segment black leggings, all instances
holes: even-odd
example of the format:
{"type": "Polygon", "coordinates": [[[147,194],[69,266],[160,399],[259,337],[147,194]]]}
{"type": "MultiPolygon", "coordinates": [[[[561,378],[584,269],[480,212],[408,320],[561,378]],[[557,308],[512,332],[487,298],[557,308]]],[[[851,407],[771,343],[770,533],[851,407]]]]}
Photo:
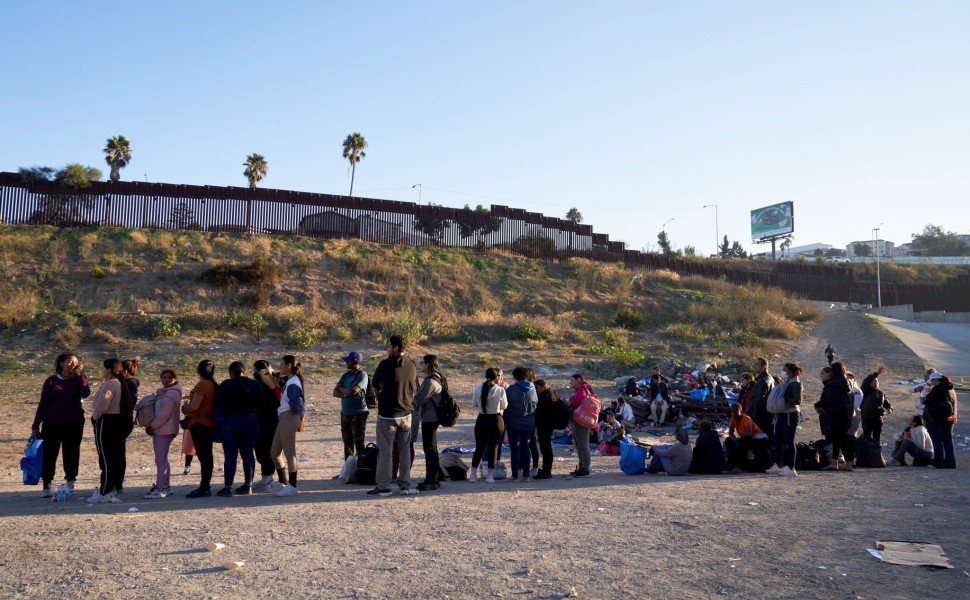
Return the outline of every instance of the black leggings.
{"type": "Polygon", "coordinates": [[[213,435],[215,429],[197,424],[189,428],[196,451],[196,455],[199,461],[201,468],[201,476],[199,489],[206,490],[210,489],[213,466],[213,435]]]}
{"type": "Polygon", "coordinates": [[[255,457],[260,466],[260,473],[262,477],[273,476],[276,472],[276,467],[271,452],[271,448],[278,423],[278,417],[275,412],[271,415],[259,415],[259,429],[254,446],[255,457]]]}
{"type": "Polygon", "coordinates": [[[478,468],[484,457],[489,469],[494,469],[497,455],[505,430],[504,420],[502,416],[497,414],[479,414],[474,429],[476,444],[472,460],[472,469],[478,468]]]}
{"type": "Polygon", "coordinates": [[[102,495],[106,495],[120,487],[122,482],[121,466],[124,461],[126,427],[121,414],[104,414],[94,424],[94,431],[96,447],[101,471],[99,491],[102,495]]]}
{"type": "Polygon", "coordinates": [[[869,437],[879,443],[883,426],[883,418],[877,418],[875,419],[862,419],[861,421],[863,437],[869,437]]]}
{"type": "Polygon", "coordinates": [[[536,437],[538,442],[538,446],[541,451],[542,457],[542,465],[540,471],[547,474],[551,474],[553,459],[553,453],[551,441],[552,433],[553,429],[537,428],[536,433],[536,437]]]}
{"type": "Polygon", "coordinates": [[[532,466],[537,469],[539,464],[539,456],[540,454],[537,442],[537,433],[534,428],[529,441],[529,446],[531,454],[532,466]]]}
{"type": "Polygon", "coordinates": [[[439,426],[439,422],[423,422],[421,425],[421,430],[423,449],[425,456],[426,470],[425,481],[429,483],[434,483],[439,482],[440,477],[439,472],[439,454],[438,454],[436,433],[439,426]]]}
{"type": "Polygon", "coordinates": [[[72,422],[62,423],[43,422],[40,436],[43,440],[42,477],[44,487],[48,487],[54,478],[59,449],[62,455],[62,462],[66,481],[73,481],[77,478],[79,467],[80,447],[83,436],[84,418],[72,422]]]}

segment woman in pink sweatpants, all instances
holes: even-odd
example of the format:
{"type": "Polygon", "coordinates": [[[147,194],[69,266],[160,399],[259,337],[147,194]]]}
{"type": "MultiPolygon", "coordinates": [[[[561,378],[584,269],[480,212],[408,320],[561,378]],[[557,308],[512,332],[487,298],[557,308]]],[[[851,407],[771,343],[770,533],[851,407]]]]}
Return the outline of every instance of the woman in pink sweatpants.
{"type": "Polygon", "coordinates": [[[156,468],[156,479],[154,485],[142,498],[149,499],[164,498],[172,493],[170,485],[171,468],[169,460],[169,450],[179,431],[179,419],[182,394],[182,387],[178,384],[176,372],[171,369],[165,369],[160,376],[162,387],[156,391],[155,417],[145,431],[153,437],[153,446],[156,468]]]}

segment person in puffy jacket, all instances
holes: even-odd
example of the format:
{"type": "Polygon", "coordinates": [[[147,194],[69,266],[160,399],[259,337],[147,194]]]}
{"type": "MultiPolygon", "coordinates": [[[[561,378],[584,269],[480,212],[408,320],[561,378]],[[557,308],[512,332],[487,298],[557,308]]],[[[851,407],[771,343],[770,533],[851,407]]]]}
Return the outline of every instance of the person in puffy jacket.
{"type": "Polygon", "coordinates": [[[179,429],[179,420],[182,395],[182,389],[179,384],[176,372],[171,369],[164,369],[160,375],[161,387],[156,391],[155,412],[155,417],[146,428],[146,433],[152,436],[156,471],[156,479],[151,489],[142,496],[146,499],[155,499],[167,497],[173,492],[170,486],[171,466],[169,460],[169,450],[173,441],[177,436],[179,429]]]}
{"type": "MultiPolygon", "coordinates": [[[[838,459],[840,453],[847,442],[846,430],[850,427],[852,407],[852,397],[850,388],[845,376],[845,369],[843,364],[839,362],[834,362],[831,367],[824,367],[821,371],[820,376],[824,384],[820,399],[813,407],[821,414],[821,422],[826,440],[832,444],[832,461],[822,470],[839,470],[838,459]]],[[[847,460],[844,470],[852,470],[852,465],[847,460]]]]}
{"type": "Polygon", "coordinates": [[[924,417],[934,450],[933,467],[940,469],[955,469],[955,462],[952,435],[953,424],[958,420],[957,399],[954,387],[950,379],[938,372],[934,372],[929,377],[927,383],[932,386],[924,400],[924,417]]]}
{"type": "Polygon", "coordinates": [[[529,375],[529,369],[522,366],[517,366],[512,373],[515,382],[506,389],[506,394],[508,405],[504,413],[504,418],[509,442],[511,470],[511,482],[519,481],[520,469],[522,481],[530,481],[531,453],[529,446],[529,441],[536,426],[536,410],[538,402],[538,396],[533,383],[527,380],[529,375]]]}
{"type": "Polygon", "coordinates": [[[860,406],[861,416],[861,423],[863,436],[871,438],[879,443],[885,414],[892,414],[892,406],[886,398],[879,385],[878,377],[886,370],[881,365],[876,372],[870,374],[862,381],[860,388],[863,394],[863,398],[860,406]]]}

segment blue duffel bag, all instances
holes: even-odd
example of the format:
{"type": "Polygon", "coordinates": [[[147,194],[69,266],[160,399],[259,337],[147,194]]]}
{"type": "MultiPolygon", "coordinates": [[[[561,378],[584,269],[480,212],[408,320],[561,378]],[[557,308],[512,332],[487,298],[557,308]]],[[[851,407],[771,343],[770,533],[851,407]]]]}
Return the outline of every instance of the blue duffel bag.
{"type": "Polygon", "coordinates": [[[619,463],[621,470],[628,475],[637,475],[645,473],[646,453],[646,449],[638,445],[631,443],[625,439],[620,442],[620,451],[621,451],[619,463]]]}
{"type": "Polygon", "coordinates": [[[24,485],[36,485],[40,482],[41,476],[43,457],[43,440],[32,436],[28,440],[27,445],[24,452],[25,456],[21,459],[20,464],[23,474],[23,481],[24,485]]]}

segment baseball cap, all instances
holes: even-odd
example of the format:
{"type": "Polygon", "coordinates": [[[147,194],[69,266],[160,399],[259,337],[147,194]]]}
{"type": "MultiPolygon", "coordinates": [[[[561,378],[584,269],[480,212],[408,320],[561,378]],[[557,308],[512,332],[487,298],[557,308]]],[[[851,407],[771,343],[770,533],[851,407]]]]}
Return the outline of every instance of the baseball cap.
{"type": "Polygon", "coordinates": [[[939,372],[934,372],[929,376],[928,381],[932,381],[942,379],[943,375],[939,372]]]}
{"type": "Polygon", "coordinates": [[[351,351],[345,356],[341,360],[345,362],[362,362],[362,354],[356,351],[351,351]]]}

